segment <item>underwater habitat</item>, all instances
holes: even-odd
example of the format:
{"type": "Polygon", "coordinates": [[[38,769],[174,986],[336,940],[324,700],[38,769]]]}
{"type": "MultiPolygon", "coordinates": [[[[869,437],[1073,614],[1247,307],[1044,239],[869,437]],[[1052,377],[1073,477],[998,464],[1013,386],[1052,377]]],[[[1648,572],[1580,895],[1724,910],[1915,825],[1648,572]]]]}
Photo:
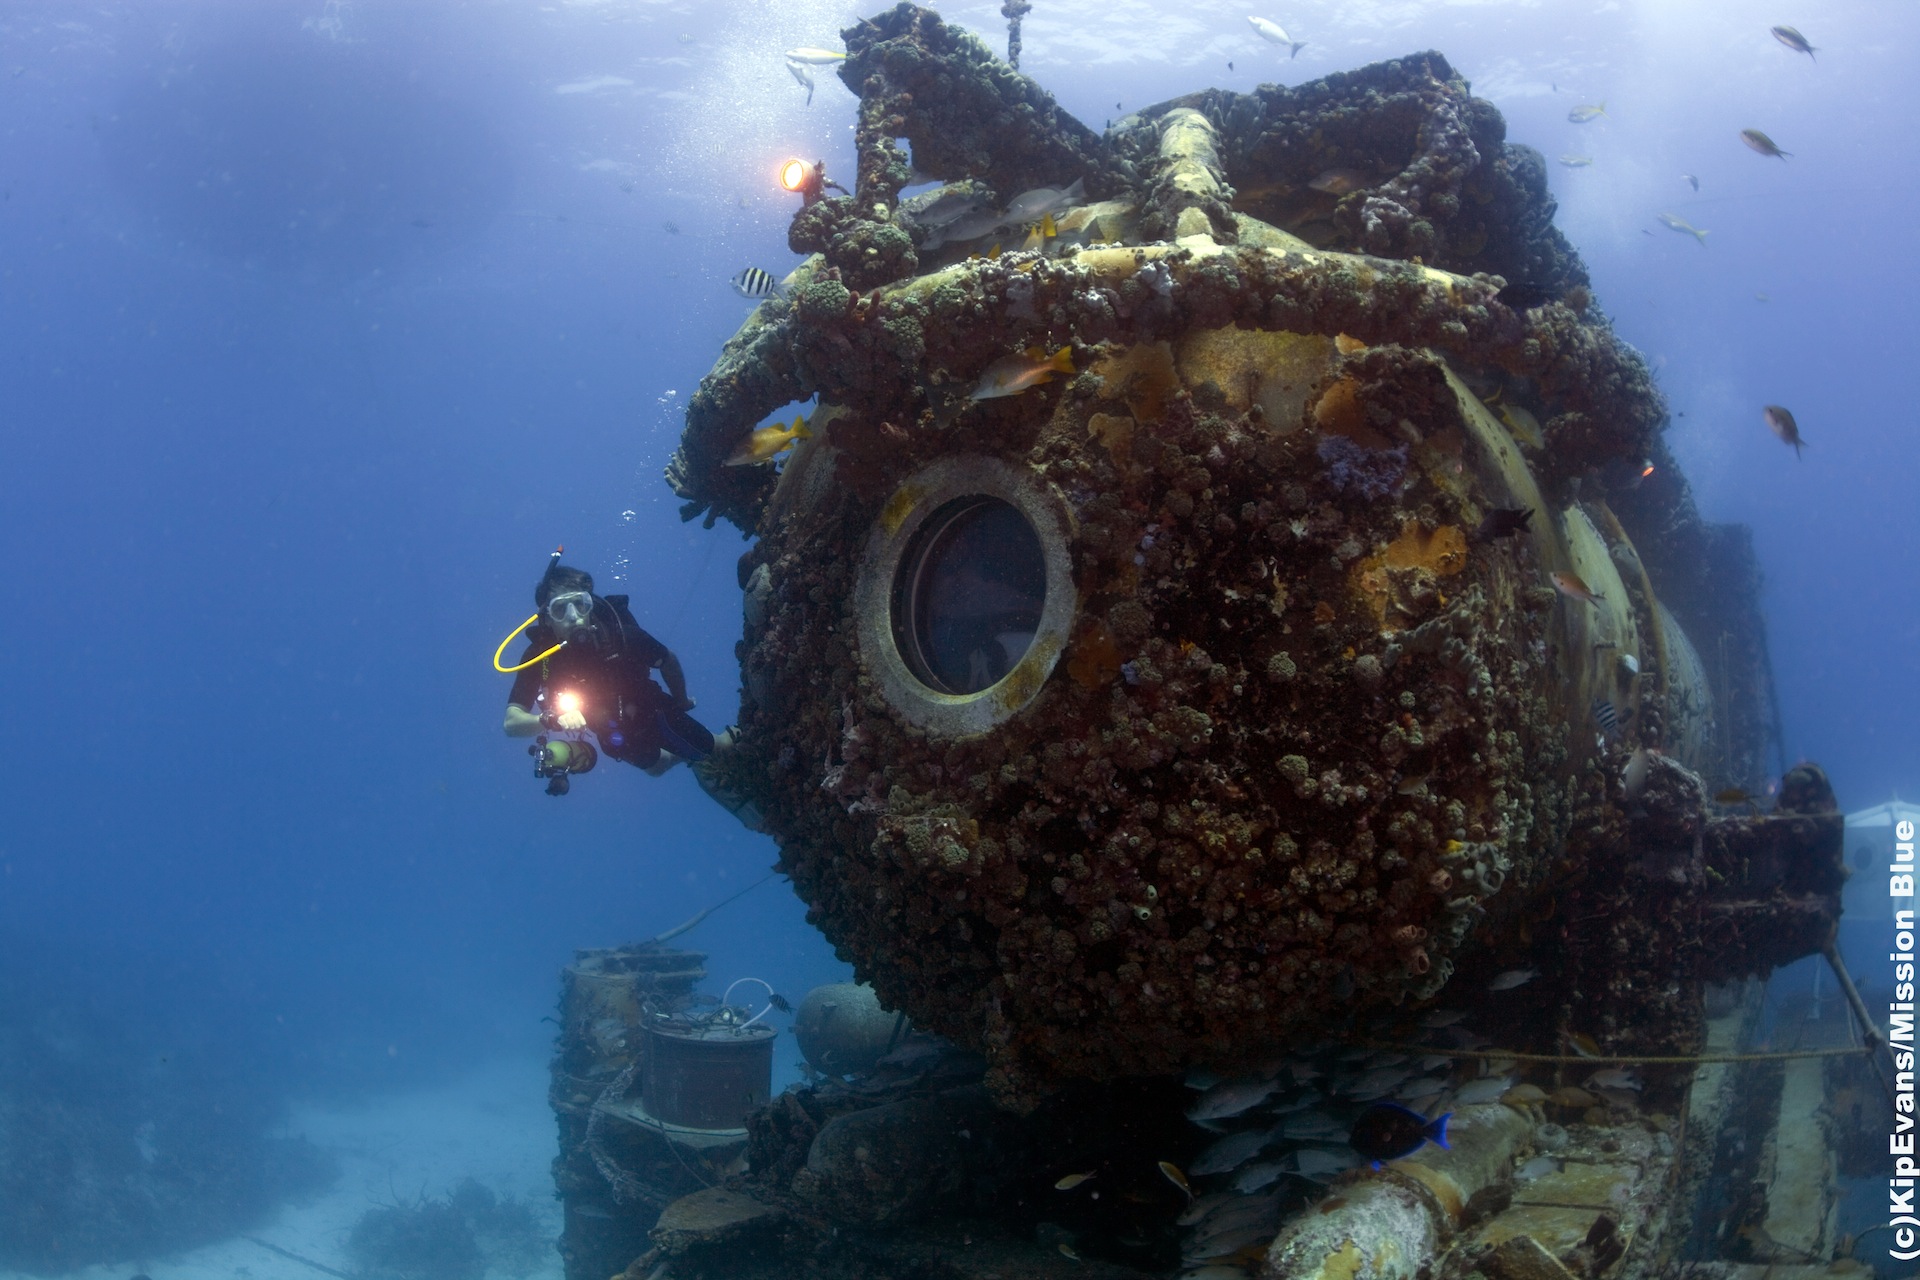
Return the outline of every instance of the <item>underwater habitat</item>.
{"type": "Polygon", "coordinates": [[[1920,1275],[1914,1024],[1920,769],[1920,463],[1910,433],[1920,277],[1908,240],[1920,14],[1889,6],[1318,0],[1250,13],[1214,3],[495,0],[16,0],[0,17],[0,432],[13,767],[0,778],[0,1280],[1883,1280],[1920,1275]]]}

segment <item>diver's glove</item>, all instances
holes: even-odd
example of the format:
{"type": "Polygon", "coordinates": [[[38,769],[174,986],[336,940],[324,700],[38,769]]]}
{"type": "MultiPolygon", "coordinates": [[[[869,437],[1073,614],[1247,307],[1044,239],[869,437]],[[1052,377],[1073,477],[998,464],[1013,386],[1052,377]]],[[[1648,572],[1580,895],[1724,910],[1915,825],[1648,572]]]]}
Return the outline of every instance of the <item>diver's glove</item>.
{"type": "Polygon", "coordinates": [[[549,718],[555,727],[564,731],[578,731],[586,728],[586,720],[584,715],[578,708],[550,713],[549,718]]]}

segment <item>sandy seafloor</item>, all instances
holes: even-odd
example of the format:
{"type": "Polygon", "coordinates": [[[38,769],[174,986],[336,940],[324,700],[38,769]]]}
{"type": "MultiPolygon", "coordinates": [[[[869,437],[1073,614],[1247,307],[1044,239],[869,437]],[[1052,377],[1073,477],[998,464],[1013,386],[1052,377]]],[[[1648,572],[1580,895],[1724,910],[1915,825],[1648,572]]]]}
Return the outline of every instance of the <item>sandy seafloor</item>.
{"type": "MultiPolygon", "coordinates": [[[[548,1064],[543,1056],[490,1062],[445,1085],[416,1092],[395,1093],[351,1108],[295,1107],[284,1131],[305,1137],[337,1160],[341,1177],[327,1190],[287,1205],[246,1233],[340,1272],[353,1272],[345,1250],[348,1236],[361,1215],[376,1205],[412,1202],[420,1196],[443,1197],[468,1176],[504,1197],[513,1196],[535,1213],[543,1240],[552,1241],[561,1232],[561,1207],[553,1197],[550,1164],[556,1152],[556,1124],[547,1102],[548,1064]]],[[[314,1280],[325,1273],[273,1253],[238,1236],[171,1257],[90,1267],[67,1274],[75,1280],[125,1280],[141,1271],[155,1280],[314,1280]]],[[[564,1274],[558,1254],[548,1246],[535,1263],[488,1270],[487,1280],[558,1280],[564,1274]]],[[[0,1270],[0,1280],[29,1280],[28,1273],[0,1270]]]]}

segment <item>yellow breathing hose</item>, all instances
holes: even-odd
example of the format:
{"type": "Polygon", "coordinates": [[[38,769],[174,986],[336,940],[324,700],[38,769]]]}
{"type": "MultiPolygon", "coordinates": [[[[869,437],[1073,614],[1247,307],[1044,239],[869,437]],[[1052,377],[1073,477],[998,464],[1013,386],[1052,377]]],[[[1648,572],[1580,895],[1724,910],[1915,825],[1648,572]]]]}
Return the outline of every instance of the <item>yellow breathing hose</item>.
{"type": "Polygon", "coordinates": [[[537,612],[507,635],[496,650],[493,660],[494,668],[501,673],[510,674],[516,673],[545,660],[565,647],[566,641],[561,641],[542,653],[520,664],[510,667],[501,665],[501,656],[508,646],[541,616],[537,612]]]}

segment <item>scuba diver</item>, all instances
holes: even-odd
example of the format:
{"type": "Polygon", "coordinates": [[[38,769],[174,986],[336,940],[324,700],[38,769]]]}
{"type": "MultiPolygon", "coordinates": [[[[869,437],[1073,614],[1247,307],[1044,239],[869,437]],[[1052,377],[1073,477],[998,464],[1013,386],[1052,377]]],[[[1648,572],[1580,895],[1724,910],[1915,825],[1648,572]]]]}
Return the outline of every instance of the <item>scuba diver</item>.
{"type": "Polygon", "coordinates": [[[715,736],[687,713],[695,704],[687,695],[683,670],[670,650],[636,623],[625,595],[597,596],[589,573],[560,564],[561,549],[555,551],[534,592],[538,611],[504,640],[493,658],[496,670],[516,675],[505,712],[504,731],[509,737],[534,737],[535,776],[546,778],[548,795],[567,794],[570,775],[590,771],[601,752],[658,776],[680,761],[701,762],[716,750],[715,736]],[[529,642],[516,666],[502,666],[501,654],[524,631],[529,642]],[[652,678],[656,668],[665,684],[664,690],[652,678]]]}

